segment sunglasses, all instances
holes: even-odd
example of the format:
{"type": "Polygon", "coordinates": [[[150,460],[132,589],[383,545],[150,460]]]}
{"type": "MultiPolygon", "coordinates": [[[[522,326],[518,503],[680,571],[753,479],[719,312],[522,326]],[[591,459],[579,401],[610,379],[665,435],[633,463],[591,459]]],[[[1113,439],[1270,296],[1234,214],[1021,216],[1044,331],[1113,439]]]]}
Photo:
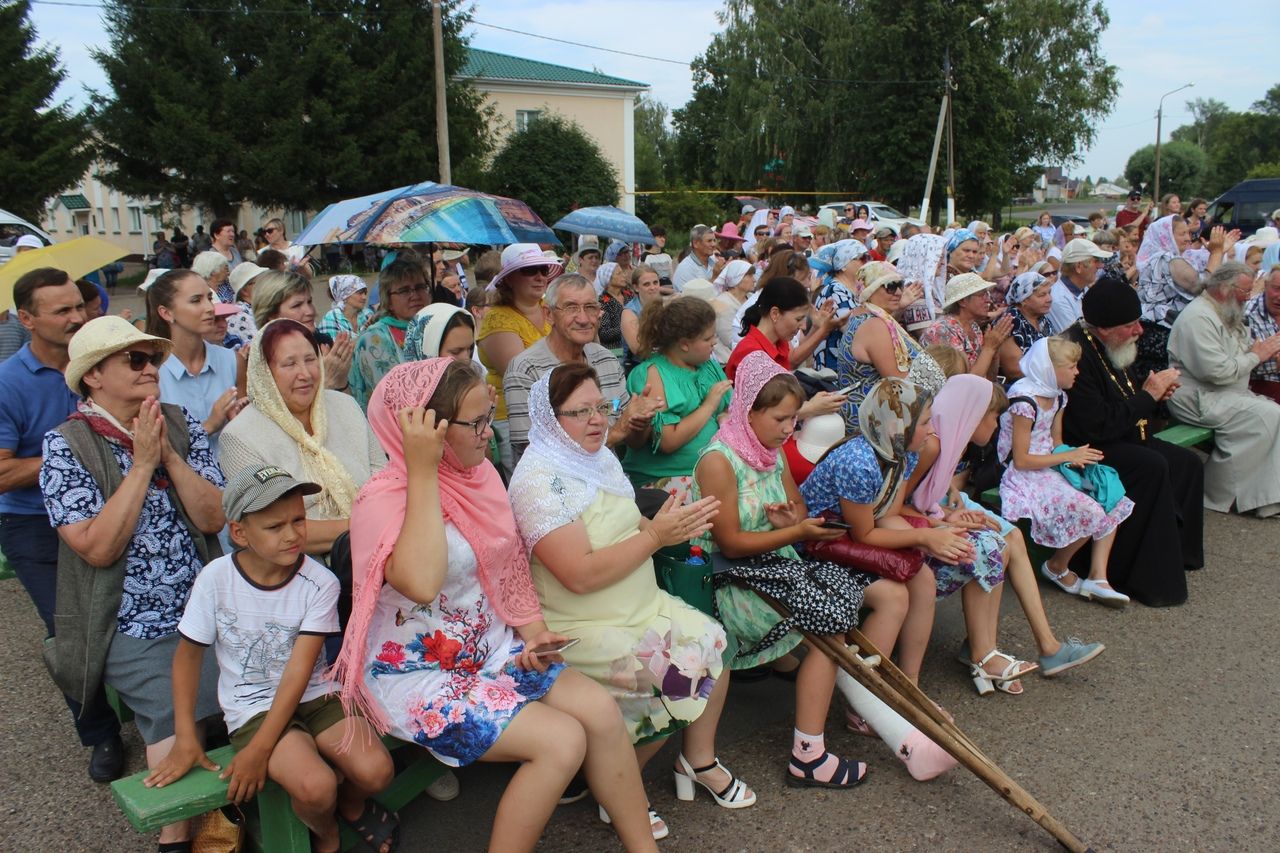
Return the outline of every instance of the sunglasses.
{"type": "Polygon", "coordinates": [[[892,294],[897,293],[901,293],[903,290],[905,285],[903,281],[895,281],[883,285],[885,291],[892,294]]]}
{"type": "Polygon", "coordinates": [[[135,372],[142,372],[146,365],[149,364],[157,368],[161,366],[167,357],[163,352],[156,352],[136,350],[126,350],[121,353],[127,359],[130,369],[135,372]]]}
{"type": "Polygon", "coordinates": [[[522,274],[530,277],[540,275],[546,277],[551,276],[556,268],[548,265],[549,266],[537,266],[522,268],[516,271],[522,274]]]}
{"type": "Polygon", "coordinates": [[[276,227],[269,227],[264,229],[264,233],[274,233],[280,229],[276,227]]]}

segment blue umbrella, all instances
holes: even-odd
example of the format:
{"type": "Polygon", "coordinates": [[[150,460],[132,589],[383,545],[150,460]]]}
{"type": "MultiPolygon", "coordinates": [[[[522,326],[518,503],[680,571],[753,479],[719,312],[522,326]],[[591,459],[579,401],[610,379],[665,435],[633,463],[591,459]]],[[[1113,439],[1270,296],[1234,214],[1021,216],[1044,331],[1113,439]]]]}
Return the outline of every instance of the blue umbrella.
{"type": "Polygon", "coordinates": [[[514,243],[560,243],[554,234],[526,204],[514,199],[488,195],[456,186],[425,182],[332,204],[320,213],[293,242],[303,245],[357,243],[468,243],[498,245],[514,243]]]}
{"type": "Polygon", "coordinates": [[[629,243],[653,244],[654,238],[648,227],[636,216],[613,206],[594,206],[574,210],[553,225],[553,228],[577,234],[587,234],[616,239],[629,243]]]}

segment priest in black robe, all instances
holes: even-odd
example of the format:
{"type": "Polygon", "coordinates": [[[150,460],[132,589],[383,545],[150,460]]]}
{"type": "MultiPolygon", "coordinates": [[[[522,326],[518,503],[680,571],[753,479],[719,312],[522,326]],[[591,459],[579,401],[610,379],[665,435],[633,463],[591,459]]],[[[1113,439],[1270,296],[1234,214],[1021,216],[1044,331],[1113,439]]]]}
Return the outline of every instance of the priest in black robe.
{"type": "MultiPolygon", "coordinates": [[[[1079,373],[1063,415],[1064,441],[1074,446],[1088,444],[1104,453],[1103,463],[1116,469],[1135,508],[1129,518],[1120,525],[1109,560],[1108,577],[1112,586],[1149,607],[1183,604],[1188,596],[1184,571],[1203,566],[1203,463],[1193,451],[1154,438],[1152,424],[1159,403],[1169,397],[1178,384],[1176,368],[1152,373],[1140,382],[1131,369],[1141,334],[1139,298],[1127,282],[1105,277],[1087,290],[1082,302],[1083,320],[1063,334],[1082,346],[1079,373]]],[[[1088,547],[1072,560],[1087,573],[1088,547]]]]}

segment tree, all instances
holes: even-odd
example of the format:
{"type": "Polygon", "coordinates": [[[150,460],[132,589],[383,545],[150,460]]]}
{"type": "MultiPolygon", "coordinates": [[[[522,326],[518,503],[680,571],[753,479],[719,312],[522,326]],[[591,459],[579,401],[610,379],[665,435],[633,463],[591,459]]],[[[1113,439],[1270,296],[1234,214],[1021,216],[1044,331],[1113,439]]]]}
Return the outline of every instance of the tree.
{"type": "Polygon", "coordinates": [[[1252,111],[1273,116],[1280,116],[1280,84],[1275,84],[1266,93],[1263,98],[1255,102],[1251,107],[1252,111]]]}
{"type": "Polygon", "coordinates": [[[1186,102],[1186,108],[1192,114],[1193,123],[1176,128],[1171,135],[1171,139],[1177,141],[1191,142],[1207,150],[1214,133],[1224,117],[1232,113],[1226,102],[1211,98],[1203,99],[1197,98],[1186,102]]]}
{"type": "MultiPolygon", "coordinates": [[[[1109,21],[1102,5],[1074,0],[1026,0],[996,5],[976,0],[810,0],[802,4],[773,0],[727,0],[719,16],[724,28],[694,63],[694,93],[689,105],[675,112],[676,158],[686,176],[730,186],[760,186],[768,176],[787,189],[856,193],[907,206],[920,200],[942,92],[942,58],[949,53],[956,90],[953,104],[957,195],[962,209],[978,212],[999,208],[1015,189],[1029,187],[1038,162],[1072,163],[1093,138],[1095,121],[1106,113],[1117,89],[1116,70],[1098,53],[1098,37],[1109,21]],[[969,23],[985,16],[981,29],[970,31],[969,23]],[[885,63],[886,56],[912,59],[885,63]]],[[[945,169],[935,191],[939,201],[944,191],[945,169]]]]}
{"type": "Polygon", "coordinates": [[[1280,178],[1280,161],[1274,162],[1260,163],[1252,167],[1245,177],[1249,179],[1268,178],[1280,178]]]}
{"type": "MultiPolygon", "coordinates": [[[[434,75],[430,5],[406,0],[248,0],[204,0],[194,8],[108,0],[103,11],[110,47],[93,54],[108,76],[111,91],[93,95],[93,105],[107,183],[131,195],[156,197],[169,206],[200,203],[222,214],[246,201],[301,209],[438,176],[434,124],[434,75]]],[[[450,1],[443,17],[452,163],[459,172],[487,154],[487,115],[478,92],[452,79],[466,59],[462,31],[469,13],[450,1]]]]}
{"type": "Polygon", "coordinates": [[[70,108],[65,102],[55,103],[55,92],[66,77],[57,50],[35,46],[36,32],[29,20],[30,4],[24,1],[0,5],[0,64],[6,84],[0,91],[0,173],[5,177],[0,184],[0,207],[32,220],[40,221],[46,199],[79,182],[92,158],[92,151],[88,145],[89,131],[85,115],[70,108]]]}
{"type": "Polygon", "coordinates": [[[544,113],[525,128],[511,135],[497,154],[484,179],[484,187],[490,192],[523,200],[550,225],[577,207],[615,204],[618,197],[618,176],[613,166],[605,157],[598,146],[577,124],[553,113],[544,113]]]}
{"type": "Polygon", "coordinates": [[[667,124],[668,111],[664,103],[642,94],[636,99],[634,110],[635,189],[660,189],[669,186],[671,178],[670,162],[673,139],[667,124]]]}
{"type": "Polygon", "coordinates": [[[1209,148],[1204,196],[1212,198],[1245,178],[1251,168],[1260,163],[1280,161],[1280,115],[1251,113],[1233,113],[1224,118],[1209,148]]]}
{"type": "MultiPolygon", "coordinates": [[[[1202,187],[1208,159],[1204,151],[1192,143],[1180,141],[1173,141],[1161,145],[1161,193],[1175,193],[1184,197],[1198,194],[1202,187]]],[[[1150,190],[1154,180],[1155,145],[1147,145],[1132,154],[1127,163],[1124,175],[1130,186],[1144,185],[1150,190]]]]}
{"type": "Polygon", "coordinates": [[[639,206],[637,212],[647,223],[664,226],[668,232],[668,248],[674,256],[675,250],[687,246],[689,231],[698,224],[720,225],[722,213],[720,206],[716,201],[717,196],[685,189],[675,189],[643,198],[643,207],[639,206]]]}

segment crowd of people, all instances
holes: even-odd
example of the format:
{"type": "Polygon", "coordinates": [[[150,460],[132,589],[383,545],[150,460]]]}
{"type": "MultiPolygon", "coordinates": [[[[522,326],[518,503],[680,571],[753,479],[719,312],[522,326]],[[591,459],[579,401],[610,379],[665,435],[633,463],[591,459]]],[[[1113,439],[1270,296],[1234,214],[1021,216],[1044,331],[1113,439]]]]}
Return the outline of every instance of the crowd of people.
{"type": "MultiPolygon", "coordinates": [[[[314,305],[317,266],[273,219],[252,247],[229,219],[197,232],[188,266],[178,252],[144,281],[145,317],[109,314],[107,294],[50,266],[28,271],[14,285],[15,323],[27,336],[0,365],[0,545],[46,624],[46,658],[100,782],[121,775],[124,744],[103,690],[109,686],[135,713],[154,787],[174,782],[197,764],[221,772],[233,802],[253,797],[269,778],[284,787],[319,851],[337,850],[340,820],[383,853],[397,846],[397,818],[374,800],[395,771],[375,732],[416,743],[450,768],[481,761],[519,763],[493,818],[492,849],[531,850],[558,804],[591,795],[627,850],[651,849],[670,829],[647,802],[640,771],[677,734],[671,774],[678,798],[749,809],[758,793],[720,760],[715,737],[732,681],[776,676],[795,683],[795,728],[784,777],[794,787],[853,788],[867,779],[867,764],[827,750],[823,729],[837,692],[850,730],[882,739],[918,781],[954,768],[951,757],[805,641],[805,633],[846,642],[856,627],[916,681],[929,655],[937,600],[959,593],[967,636],[958,658],[979,694],[1022,695],[1032,674],[1054,678],[1099,656],[1104,644],[1056,634],[1038,583],[1109,607],[1181,605],[1187,598],[1186,572],[1203,566],[1203,510],[1280,515],[1280,233],[1266,228],[1244,241],[1205,220],[1202,200],[1163,199],[1158,217],[1134,195],[1113,224],[1100,212],[1085,229],[1046,220],[1001,236],[981,220],[947,228],[875,226],[864,208],[808,216],[749,205],[718,228],[699,225],[674,259],[659,227],[651,247],[583,238],[571,255],[528,243],[481,250],[388,246],[375,281],[345,273],[327,278],[328,311],[314,305]],[[695,546],[714,566],[714,605],[706,612],[659,587],[652,560],[695,546]],[[1037,645],[1027,660],[999,640],[999,606],[1008,580],[1037,645]],[[1169,418],[1215,431],[1209,460],[1157,437],[1169,418]],[[221,732],[238,750],[227,768],[214,768],[204,749],[221,732]],[[976,498],[998,484],[998,507],[976,498]]],[[[161,830],[160,851],[191,849],[185,821],[161,830]]],[[[442,801],[459,793],[450,773],[428,791],[442,801]]]]}

